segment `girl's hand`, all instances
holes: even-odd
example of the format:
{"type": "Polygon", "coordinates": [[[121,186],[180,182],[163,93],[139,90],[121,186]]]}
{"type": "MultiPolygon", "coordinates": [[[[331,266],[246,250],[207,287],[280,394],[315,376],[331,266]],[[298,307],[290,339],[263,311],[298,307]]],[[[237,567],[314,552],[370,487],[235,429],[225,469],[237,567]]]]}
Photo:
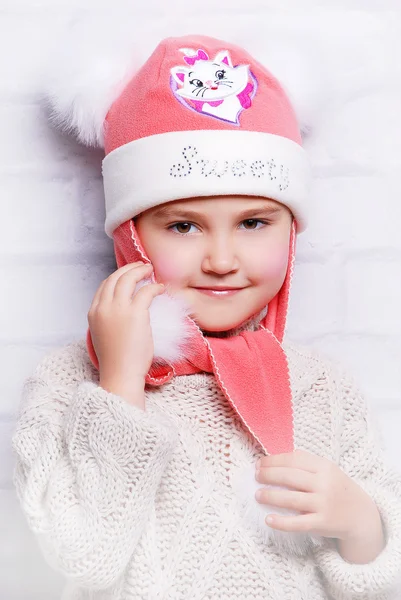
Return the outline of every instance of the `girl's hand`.
{"type": "Polygon", "coordinates": [[[119,383],[118,387],[128,390],[143,390],[146,376],[152,363],[154,350],[149,313],[149,308],[153,298],[162,293],[165,287],[160,284],[149,284],[144,286],[133,296],[137,284],[142,280],[151,277],[153,266],[141,262],[137,262],[121,267],[102,282],[95,295],[88,314],[88,320],[94,348],[98,357],[100,377],[101,381],[119,383]]]}
{"type": "Polygon", "coordinates": [[[299,516],[289,516],[269,515],[266,519],[267,524],[274,529],[290,532],[303,532],[346,540],[355,540],[363,538],[365,530],[380,519],[380,515],[374,502],[357,483],[349,477],[334,463],[326,459],[302,450],[297,450],[293,453],[261,457],[256,477],[257,481],[265,484],[283,486],[290,490],[262,489],[257,492],[256,498],[259,502],[301,512],[299,516]]]}

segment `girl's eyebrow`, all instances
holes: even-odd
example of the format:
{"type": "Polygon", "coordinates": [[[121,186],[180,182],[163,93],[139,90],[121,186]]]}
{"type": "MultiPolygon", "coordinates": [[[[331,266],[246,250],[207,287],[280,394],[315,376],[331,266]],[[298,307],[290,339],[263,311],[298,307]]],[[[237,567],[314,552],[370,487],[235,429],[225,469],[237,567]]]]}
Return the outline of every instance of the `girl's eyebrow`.
{"type": "Polygon", "coordinates": [[[265,205],[260,207],[256,207],[243,211],[238,215],[239,219],[245,220],[250,219],[257,216],[263,216],[272,215],[278,213],[282,210],[280,206],[275,205],[267,206],[265,205]]]}
{"type": "MultiPolygon", "coordinates": [[[[184,208],[176,208],[172,206],[164,206],[157,210],[153,214],[153,219],[161,219],[170,218],[178,220],[181,219],[199,219],[205,216],[204,213],[184,208]]],[[[254,218],[257,216],[268,216],[281,212],[281,207],[274,205],[268,206],[264,205],[259,207],[255,207],[242,211],[237,215],[237,219],[244,220],[254,218]]]]}

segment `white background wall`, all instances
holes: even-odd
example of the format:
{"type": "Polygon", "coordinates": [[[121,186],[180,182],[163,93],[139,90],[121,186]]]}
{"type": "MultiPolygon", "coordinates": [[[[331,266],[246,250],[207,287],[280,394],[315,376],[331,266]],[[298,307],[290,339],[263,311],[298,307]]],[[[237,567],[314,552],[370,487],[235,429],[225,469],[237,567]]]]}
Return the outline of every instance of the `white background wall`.
{"type": "MultiPolygon", "coordinates": [[[[102,152],[90,151],[50,129],[39,101],[44,86],[43,67],[61,30],[73,19],[84,19],[103,28],[105,16],[115,33],[120,23],[132,21],[132,38],[142,52],[151,50],[162,36],[201,32],[242,44],[258,57],[273,39],[296,44],[300,57],[321,68],[320,111],[311,111],[314,128],[306,143],[312,159],[315,178],[312,193],[313,214],[309,230],[300,236],[288,335],[299,342],[312,345],[348,366],[376,409],[390,462],[401,470],[401,318],[399,312],[401,304],[401,70],[398,65],[401,9],[398,0],[289,1],[281,0],[232,0],[116,2],[93,0],[0,0],[0,156],[1,192],[0,280],[2,284],[0,319],[0,355],[3,387],[0,402],[0,597],[6,600],[54,600],[60,597],[62,581],[44,562],[22,516],[11,483],[13,463],[10,441],[23,380],[48,350],[85,335],[87,309],[100,282],[115,268],[112,244],[103,231],[104,213],[100,172],[102,152]]],[[[308,77],[301,78],[307,90],[310,84],[308,77]]]]}

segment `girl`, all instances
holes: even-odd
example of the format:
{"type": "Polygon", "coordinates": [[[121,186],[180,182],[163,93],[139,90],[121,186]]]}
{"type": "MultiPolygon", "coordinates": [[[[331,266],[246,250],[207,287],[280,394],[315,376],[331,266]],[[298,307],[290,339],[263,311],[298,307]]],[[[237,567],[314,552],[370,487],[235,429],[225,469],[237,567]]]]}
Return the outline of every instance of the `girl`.
{"type": "Polygon", "coordinates": [[[87,338],[46,355],[26,383],[13,443],[17,459],[14,479],[21,506],[49,564],[68,578],[62,600],[96,600],[260,598],[272,600],[387,599],[394,597],[401,577],[401,479],[386,466],[366,403],[346,373],[322,358],[283,339],[294,258],[296,233],[306,228],[308,168],[295,113],[282,87],[269,71],[239,47],[204,36],[164,39],[136,75],[128,77],[104,113],[91,106],[94,122],[85,121],[79,97],[53,97],[53,106],[60,122],[75,130],[83,142],[105,145],[103,168],[106,203],[106,233],[113,239],[118,269],[100,284],[89,310],[87,338]]]}

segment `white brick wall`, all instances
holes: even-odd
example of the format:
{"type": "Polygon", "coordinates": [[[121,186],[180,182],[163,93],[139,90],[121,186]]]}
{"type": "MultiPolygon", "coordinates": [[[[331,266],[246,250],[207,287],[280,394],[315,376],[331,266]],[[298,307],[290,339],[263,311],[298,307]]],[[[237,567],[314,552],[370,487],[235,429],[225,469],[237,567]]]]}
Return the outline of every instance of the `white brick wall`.
{"type": "Polygon", "coordinates": [[[288,334],[294,340],[312,345],[349,366],[376,409],[390,461],[401,470],[401,443],[398,435],[401,422],[401,318],[398,310],[401,305],[401,119],[400,115],[401,79],[397,42],[400,17],[399,0],[322,0],[246,0],[204,0],[200,2],[149,0],[145,3],[86,1],[83,10],[81,0],[1,0],[0,5],[0,54],[2,63],[0,93],[0,155],[2,226],[0,241],[0,279],[3,283],[0,316],[0,359],[3,370],[3,392],[0,404],[0,598],[7,600],[53,600],[59,598],[63,580],[45,564],[19,510],[11,482],[13,459],[9,442],[23,380],[48,349],[85,335],[87,309],[100,282],[114,269],[112,244],[103,231],[104,212],[100,176],[101,152],[90,152],[50,129],[38,99],[43,87],[41,70],[60,29],[73,18],[133,19],[133,38],[150,48],[163,36],[200,32],[239,42],[255,53],[271,36],[297,40],[301,49],[315,47],[314,55],[324,57],[334,92],[325,99],[322,110],[315,117],[315,130],[307,143],[316,176],[311,196],[313,211],[309,230],[299,238],[288,334]]]}

